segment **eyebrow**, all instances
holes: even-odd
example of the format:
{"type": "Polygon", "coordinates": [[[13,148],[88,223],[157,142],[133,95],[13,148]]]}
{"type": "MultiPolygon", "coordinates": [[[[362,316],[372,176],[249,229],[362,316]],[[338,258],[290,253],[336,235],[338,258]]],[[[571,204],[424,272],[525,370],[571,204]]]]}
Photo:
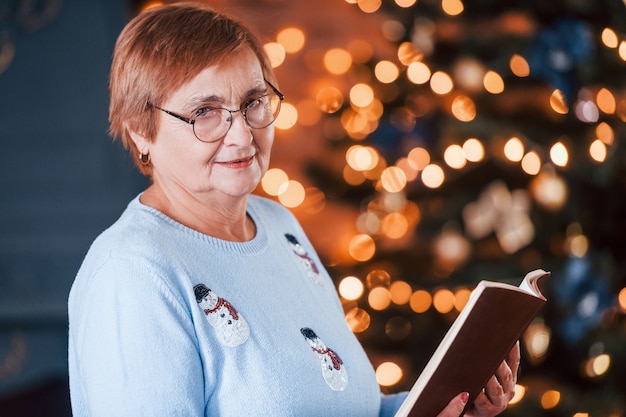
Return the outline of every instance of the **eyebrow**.
{"type": "MultiPolygon", "coordinates": [[[[200,96],[193,97],[190,102],[183,106],[183,112],[190,113],[195,110],[202,106],[211,103],[222,105],[226,104],[225,103],[225,99],[217,95],[198,95],[200,96]]],[[[267,86],[265,82],[262,87],[260,84],[249,90],[244,94],[242,104],[248,98],[260,93],[267,91],[267,86]]]]}

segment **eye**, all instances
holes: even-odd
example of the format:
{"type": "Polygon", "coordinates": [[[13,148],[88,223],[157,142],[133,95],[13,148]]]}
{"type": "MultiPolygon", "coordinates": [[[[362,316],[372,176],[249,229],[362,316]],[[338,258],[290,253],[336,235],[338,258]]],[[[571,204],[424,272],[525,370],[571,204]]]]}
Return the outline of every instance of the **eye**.
{"type": "Polygon", "coordinates": [[[245,108],[249,110],[264,106],[266,104],[267,100],[267,95],[264,95],[250,100],[245,104],[245,108]]]}

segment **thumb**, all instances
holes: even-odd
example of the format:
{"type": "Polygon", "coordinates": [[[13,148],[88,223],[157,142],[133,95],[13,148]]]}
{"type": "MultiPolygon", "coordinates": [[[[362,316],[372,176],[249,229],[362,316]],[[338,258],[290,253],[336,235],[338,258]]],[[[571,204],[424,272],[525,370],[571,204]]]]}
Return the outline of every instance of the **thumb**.
{"type": "Polygon", "coordinates": [[[452,399],[448,404],[436,417],[456,417],[460,416],[463,410],[469,399],[469,393],[463,392],[452,399]]]}

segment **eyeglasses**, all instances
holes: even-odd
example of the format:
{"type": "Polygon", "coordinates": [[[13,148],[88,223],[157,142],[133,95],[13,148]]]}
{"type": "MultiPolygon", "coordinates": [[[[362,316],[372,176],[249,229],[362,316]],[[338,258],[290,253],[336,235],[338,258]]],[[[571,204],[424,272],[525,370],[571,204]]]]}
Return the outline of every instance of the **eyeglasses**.
{"type": "Polygon", "coordinates": [[[234,113],[241,112],[246,123],[250,128],[257,129],[261,129],[269,126],[275,121],[280,111],[282,99],[284,101],[284,95],[268,81],[264,80],[271,89],[267,93],[252,99],[243,104],[241,108],[237,110],[232,110],[221,108],[204,107],[197,110],[194,116],[188,118],[148,103],[151,106],[162,111],[171,116],[192,125],[194,134],[198,140],[208,143],[215,142],[223,138],[229,130],[232,125],[233,117],[234,113]]]}

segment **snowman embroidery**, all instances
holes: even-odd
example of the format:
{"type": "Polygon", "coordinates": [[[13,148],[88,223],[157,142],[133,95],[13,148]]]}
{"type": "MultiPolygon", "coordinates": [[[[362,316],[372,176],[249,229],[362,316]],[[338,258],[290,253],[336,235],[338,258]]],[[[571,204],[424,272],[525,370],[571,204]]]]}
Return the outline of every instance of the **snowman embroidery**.
{"type": "Polygon", "coordinates": [[[197,302],[204,312],[207,320],[214,328],[219,341],[226,346],[230,347],[234,347],[243,343],[248,339],[250,332],[249,326],[244,318],[229,301],[218,296],[208,288],[202,284],[194,285],[194,293],[197,302]]]}
{"type": "Polygon", "coordinates": [[[304,267],[308,277],[312,279],[315,283],[319,285],[324,285],[320,277],[318,268],[314,261],[310,258],[305,249],[298,241],[294,235],[287,233],[285,236],[289,243],[290,243],[295,254],[300,260],[304,267]]]}
{"type": "Polygon", "coordinates": [[[333,350],[325,346],[324,342],[320,339],[312,329],[304,327],[300,330],[312,349],[317,355],[320,361],[323,378],[328,386],[335,391],[342,391],[347,387],[348,381],[348,377],[347,372],[339,355],[333,350]]]}

